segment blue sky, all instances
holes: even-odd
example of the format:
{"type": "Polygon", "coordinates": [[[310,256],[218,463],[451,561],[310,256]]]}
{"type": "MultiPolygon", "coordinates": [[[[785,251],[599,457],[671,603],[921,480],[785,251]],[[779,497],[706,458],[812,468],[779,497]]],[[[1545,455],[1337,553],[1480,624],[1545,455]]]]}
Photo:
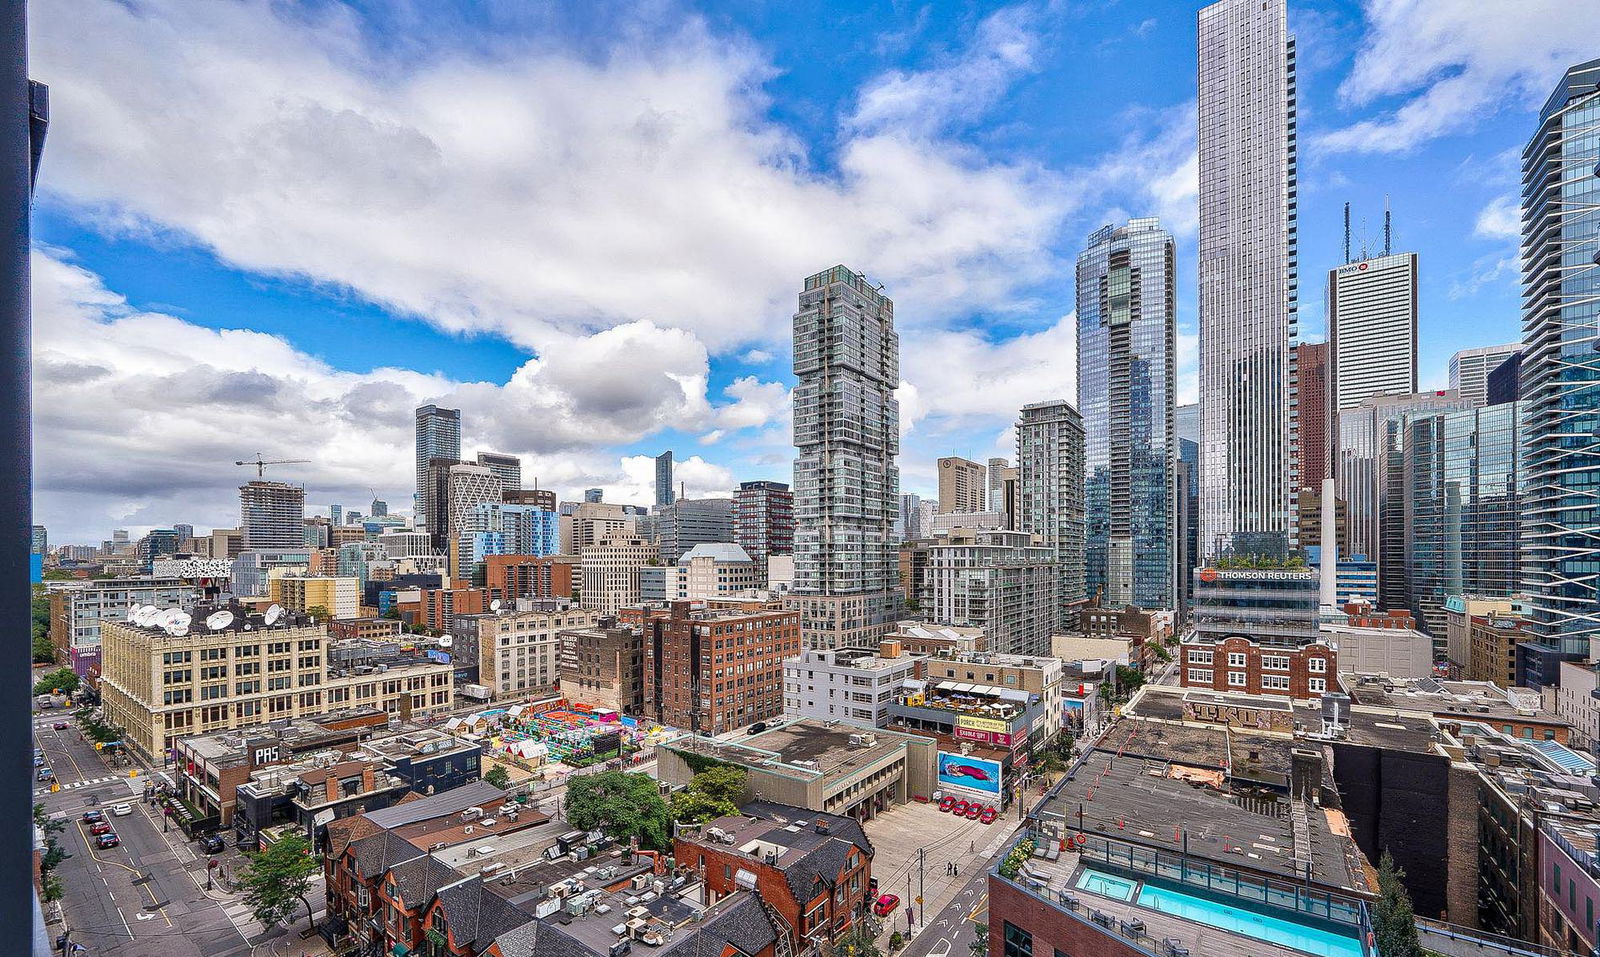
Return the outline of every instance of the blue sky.
{"type": "MultiPolygon", "coordinates": [[[[278,477],[306,482],[310,504],[410,501],[410,408],[434,400],[463,407],[467,448],[523,453],[526,473],[567,495],[598,484],[616,501],[646,501],[650,454],[674,448],[691,494],[721,492],[742,479],[788,479],[789,318],[803,277],[839,261],[869,273],[895,298],[902,345],[905,490],[930,491],[937,456],[1008,454],[1010,416],[1025,402],[1074,394],[1072,259],[1090,230],[1134,215],[1160,215],[1180,244],[1180,400],[1194,395],[1194,3],[819,3],[242,2],[228,0],[64,0],[35,8],[32,74],[52,85],[53,111],[36,219],[36,513],[57,541],[99,541],[114,527],[233,524],[240,457],[312,458],[278,477]]],[[[1517,339],[1515,171],[1534,113],[1566,64],[1591,56],[1600,39],[1600,9],[1553,0],[1506,5],[1457,0],[1290,3],[1299,42],[1302,332],[1322,338],[1322,275],[1340,260],[1342,203],[1352,202],[1358,244],[1380,245],[1384,197],[1394,208],[1396,248],[1420,253],[1422,384],[1442,386],[1451,351],[1517,339]]]]}

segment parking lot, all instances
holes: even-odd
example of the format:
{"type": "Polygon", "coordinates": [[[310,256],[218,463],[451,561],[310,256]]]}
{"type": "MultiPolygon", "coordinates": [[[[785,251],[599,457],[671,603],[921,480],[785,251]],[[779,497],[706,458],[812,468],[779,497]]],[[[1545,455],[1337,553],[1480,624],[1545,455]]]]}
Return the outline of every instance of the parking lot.
{"type": "Polygon", "coordinates": [[[1015,813],[1000,816],[991,826],[940,811],[935,803],[914,802],[890,809],[866,823],[865,830],[875,849],[871,872],[879,881],[879,892],[897,894],[902,902],[885,923],[885,931],[907,931],[908,906],[912,909],[918,926],[924,921],[924,909],[931,915],[944,906],[987,862],[986,849],[1014,830],[1017,824],[1015,813]],[[925,905],[916,907],[920,879],[925,905]],[[947,864],[959,867],[959,874],[947,872],[947,864]]]}

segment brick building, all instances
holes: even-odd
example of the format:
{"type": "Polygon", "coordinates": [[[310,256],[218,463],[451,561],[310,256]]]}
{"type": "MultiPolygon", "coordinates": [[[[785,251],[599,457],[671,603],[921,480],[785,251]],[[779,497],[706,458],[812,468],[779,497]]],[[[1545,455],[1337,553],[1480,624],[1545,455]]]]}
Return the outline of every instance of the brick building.
{"type": "Polygon", "coordinates": [[[665,724],[707,734],[719,734],[782,714],[784,661],[801,651],[798,612],[754,606],[714,608],[690,601],[675,601],[668,605],[634,606],[620,610],[621,621],[643,629],[645,713],[665,724]]]}
{"type": "Polygon", "coordinates": [[[486,588],[456,587],[452,588],[424,589],[420,591],[420,602],[414,623],[438,631],[449,631],[456,615],[483,614],[489,610],[489,602],[501,596],[486,588]]]}
{"type": "Polygon", "coordinates": [[[516,555],[492,555],[484,557],[485,587],[498,593],[506,599],[529,598],[572,598],[575,570],[578,566],[578,558],[565,555],[538,556],[516,555]]]}
{"type": "Polygon", "coordinates": [[[1337,677],[1337,651],[1329,644],[1319,641],[1296,646],[1262,645],[1241,637],[1231,637],[1218,641],[1192,640],[1181,645],[1180,670],[1182,687],[1239,693],[1273,695],[1301,699],[1316,697],[1326,692],[1339,690],[1337,677]]]}
{"type": "Polygon", "coordinates": [[[402,624],[399,620],[373,617],[364,618],[332,619],[326,623],[330,638],[344,640],[348,639],[387,640],[399,636],[402,631],[402,624]]]}
{"type": "Polygon", "coordinates": [[[641,629],[635,625],[619,625],[613,616],[600,617],[595,627],[563,630],[560,634],[560,690],[563,695],[572,700],[630,715],[645,714],[645,644],[641,629]]]}

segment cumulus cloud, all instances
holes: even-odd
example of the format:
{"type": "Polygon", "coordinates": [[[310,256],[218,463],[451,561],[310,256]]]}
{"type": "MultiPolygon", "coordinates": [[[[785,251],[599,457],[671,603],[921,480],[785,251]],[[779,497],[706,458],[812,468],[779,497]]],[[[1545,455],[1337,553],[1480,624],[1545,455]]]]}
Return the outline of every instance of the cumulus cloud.
{"type": "Polygon", "coordinates": [[[942,417],[942,428],[974,424],[977,418],[1015,417],[1023,404],[1054,399],[1076,400],[1076,314],[1070,314],[1043,329],[996,341],[975,330],[950,330],[902,340],[903,367],[915,370],[898,391],[902,430],[908,430],[930,417],[942,417]]]}
{"type": "Polygon", "coordinates": [[[1541,102],[1567,67],[1593,56],[1595,39],[1600,33],[1600,5],[1562,0],[1522,0],[1516,3],[1486,3],[1479,0],[1365,0],[1367,28],[1351,72],[1340,87],[1340,96],[1349,107],[1366,107],[1384,98],[1399,97],[1404,101],[1395,108],[1322,136],[1319,143],[1329,149],[1374,153],[1402,152],[1445,134],[1471,129],[1479,120],[1508,105],[1525,108],[1541,102]]]}
{"type": "Polygon", "coordinates": [[[1481,238],[1501,240],[1518,240],[1521,234],[1521,212],[1519,200],[1515,195],[1508,194],[1493,199],[1479,214],[1475,223],[1474,235],[1481,238]]]}

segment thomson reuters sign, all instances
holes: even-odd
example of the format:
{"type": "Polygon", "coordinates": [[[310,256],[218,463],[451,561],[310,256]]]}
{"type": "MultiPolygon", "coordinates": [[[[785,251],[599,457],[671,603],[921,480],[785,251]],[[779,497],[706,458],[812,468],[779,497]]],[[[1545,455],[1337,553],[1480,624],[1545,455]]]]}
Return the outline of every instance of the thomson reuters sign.
{"type": "Polygon", "coordinates": [[[1219,569],[1212,567],[1205,567],[1198,572],[1198,578],[1203,582],[1211,583],[1220,580],[1243,580],[1261,581],[1278,580],[1283,581],[1316,579],[1317,571],[1309,569],[1290,570],[1280,569],[1219,569]]]}

